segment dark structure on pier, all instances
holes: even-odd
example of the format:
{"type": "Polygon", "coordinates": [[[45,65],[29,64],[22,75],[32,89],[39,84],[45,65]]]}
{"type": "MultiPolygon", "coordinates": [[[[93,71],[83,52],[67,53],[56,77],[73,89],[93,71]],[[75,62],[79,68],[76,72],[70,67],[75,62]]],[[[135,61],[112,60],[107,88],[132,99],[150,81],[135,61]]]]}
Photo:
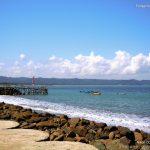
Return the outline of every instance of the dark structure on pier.
{"type": "Polygon", "coordinates": [[[43,86],[27,85],[0,85],[0,95],[48,95],[48,90],[47,88],[43,86]]]}

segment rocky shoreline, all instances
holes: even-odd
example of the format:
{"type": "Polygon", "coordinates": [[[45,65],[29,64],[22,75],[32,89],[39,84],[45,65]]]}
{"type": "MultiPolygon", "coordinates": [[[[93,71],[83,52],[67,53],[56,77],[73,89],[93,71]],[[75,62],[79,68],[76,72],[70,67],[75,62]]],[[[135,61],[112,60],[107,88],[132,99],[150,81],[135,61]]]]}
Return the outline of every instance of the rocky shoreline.
{"type": "Polygon", "coordinates": [[[33,129],[45,131],[50,134],[49,135],[49,141],[70,141],[86,143],[93,145],[98,149],[101,150],[150,150],[150,134],[144,132],[138,129],[135,129],[135,131],[131,131],[129,128],[120,126],[109,126],[105,123],[99,123],[79,118],[69,118],[65,115],[59,115],[59,116],[47,113],[38,113],[30,109],[27,109],[20,106],[18,106],[11,104],[7,104],[1,101],[0,106],[0,119],[3,120],[13,120],[19,122],[19,126],[16,128],[29,129],[33,129]]]}

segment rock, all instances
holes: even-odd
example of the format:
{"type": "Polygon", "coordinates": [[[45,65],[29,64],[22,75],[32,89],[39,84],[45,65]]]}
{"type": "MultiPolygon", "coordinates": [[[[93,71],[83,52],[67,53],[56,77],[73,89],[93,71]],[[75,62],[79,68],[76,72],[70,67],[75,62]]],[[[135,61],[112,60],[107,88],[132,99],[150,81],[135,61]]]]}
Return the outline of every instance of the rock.
{"type": "Polygon", "coordinates": [[[115,138],[118,139],[120,138],[120,134],[115,134],[115,138]]]}
{"type": "Polygon", "coordinates": [[[139,150],[150,150],[150,146],[148,145],[143,145],[141,149],[139,150]]]}
{"type": "Polygon", "coordinates": [[[109,138],[109,134],[105,133],[101,133],[98,138],[101,139],[108,139],[109,138]]]}
{"type": "Polygon", "coordinates": [[[77,123],[78,124],[80,120],[79,118],[72,118],[68,121],[71,127],[76,127],[77,123]]]}
{"type": "Polygon", "coordinates": [[[67,122],[68,121],[64,118],[62,118],[61,121],[60,126],[62,126],[66,124],[67,122]]]}
{"type": "Polygon", "coordinates": [[[89,125],[90,123],[90,121],[85,119],[83,119],[80,121],[80,125],[84,126],[85,125],[89,125]]]}
{"type": "Polygon", "coordinates": [[[22,122],[19,127],[22,128],[27,125],[30,125],[26,122],[22,122]]]}
{"type": "Polygon", "coordinates": [[[125,145],[121,143],[119,139],[115,140],[112,141],[107,143],[106,146],[107,150],[129,150],[129,145],[125,145]]]}
{"type": "Polygon", "coordinates": [[[95,134],[91,133],[87,133],[85,137],[88,141],[91,141],[95,139],[95,134]]]}
{"type": "Polygon", "coordinates": [[[92,121],[90,121],[90,124],[88,126],[89,129],[93,129],[94,130],[98,128],[96,127],[94,122],[92,121]]]}
{"type": "Polygon", "coordinates": [[[141,133],[142,132],[138,129],[135,129],[135,132],[141,133]]]}
{"type": "Polygon", "coordinates": [[[36,123],[31,123],[33,124],[28,124],[22,127],[22,129],[34,129],[36,127],[36,123]]]}
{"type": "MultiPolygon", "coordinates": [[[[26,143],[22,144],[21,142],[21,150],[97,150],[94,146],[87,144],[78,142],[74,142],[64,141],[63,142],[59,141],[47,141],[43,142],[38,142],[26,143]]],[[[1,147],[5,150],[8,150],[10,146],[10,145],[6,147],[6,145],[3,147],[1,147]]],[[[18,150],[18,147],[15,147],[17,148],[12,150],[18,150]]],[[[16,146],[16,143],[15,144],[16,146]]]]}
{"type": "Polygon", "coordinates": [[[96,133],[96,131],[92,129],[91,128],[88,132],[95,135],[96,133]]]}
{"type": "Polygon", "coordinates": [[[71,137],[72,138],[76,137],[76,133],[74,131],[70,131],[66,136],[67,137],[71,137]]]}
{"type": "Polygon", "coordinates": [[[12,121],[0,120],[0,130],[4,129],[8,129],[18,127],[19,125],[19,123],[14,121],[12,121]]]}
{"type": "Polygon", "coordinates": [[[17,122],[24,121],[27,119],[28,119],[32,116],[32,112],[30,111],[20,112],[16,111],[12,114],[12,118],[16,120],[17,122]]]}
{"type": "Polygon", "coordinates": [[[95,123],[95,126],[99,128],[104,128],[108,125],[105,123],[95,123]]]}
{"type": "Polygon", "coordinates": [[[141,132],[143,139],[147,139],[148,137],[148,133],[146,133],[143,131],[141,131],[141,132]]]}
{"type": "Polygon", "coordinates": [[[64,141],[70,141],[74,142],[75,140],[75,138],[68,137],[64,137],[64,141]]]}
{"type": "Polygon", "coordinates": [[[130,140],[133,145],[135,141],[134,133],[133,132],[129,130],[124,130],[126,131],[121,131],[120,133],[121,137],[125,136],[130,140]]]}
{"type": "Polygon", "coordinates": [[[120,126],[117,127],[119,132],[130,131],[129,128],[120,126]]]}
{"type": "Polygon", "coordinates": [[[106,145],[111,142],[113,141],[110,139],[100,139],[101,142],[105,145],[106,145]]]}
{"type": "Polygon", "coordinates": [[[101,141],[97,140],[98,141],[93,141],[89,143],[94,146],[99,150],[106,150],[106,147],[105,146],[101,141]]]}
{"type": "Polygon", "coordinates": [[[0,141],[7,144],[10,143],[14,143],[18,141],[23,142],[30,142],[47,140],[49,138],[49,134],[45,132],[31,129],[8,129],[6,130],[1,130],[0,133],[0,139],[1,139],[0,141]]]}
{"type": "Polygon", "coordinates": [[[84,137],[77,137],[75,138],[77,142],[88,143],[88,140],[84,137]]]}
{"type": "Polygon", "coordinates": [[[68,116],[66,115],[61,114],[59,117],[61,119],[63,119],[68,120],[68,116]]]}
{"type": "Polygon", "coordinates": [[[110,132],[109,135],[109,139],[114,139],[115,135],[114,132],[110,132]]]}
{"type": "Polygon", "coordinates": [[[102,128],[99,128],[96,133],[96,136],[100,136],[100,135],[102,132],[102,128]]]}
{"type": "Polygon", "coordinates": [[[82,137],[86,137],[85,136],[87,132],[87,131],[86,127],[82,126],[77,126],[76,129],[75,129],[77,134],[82,137]]]}
{"type": "Polygon", "coordinates": [[[106,131],[110,132],[118,130],[119,129],[115,126],[106,126],[104,129],[104,131],[106,131]]]}
{"type": "Polygon", "coordinates": [[[42,129],[40,128],[47,127],[55,127],[54,122],[51,120],[46,121],[40,122],[36,124],[36,127],[42,129]]]}
{"type": "Polygon", "coordinates": [[[64,133],[69,134],[72,130],[72,128],[70,127],[65,127],[63,130],[64,133]]]}
{"type": "Polygon", "coordinates": [[[53,140],[55,141],[63,141],[64,135],[62,134],[60,135],[53,140]]]}
{"type": "Polygon", "coordinates": [[[143,139],[142,134],[138,132],[134,132],[135,140],[136,141],[142,141],[143,139]]]}
{"type": "Polygon", "coordinates": [[[124,137],[120,138],[120,143],[121,143],[125,145],[129,145],[130,144],[130,140],[128,138],[124,137]]]}
{"type": "Polygon", "coordinates": [[[10,119],[11,115],[9,114],[0,114],[0,119],[10,119]]]}

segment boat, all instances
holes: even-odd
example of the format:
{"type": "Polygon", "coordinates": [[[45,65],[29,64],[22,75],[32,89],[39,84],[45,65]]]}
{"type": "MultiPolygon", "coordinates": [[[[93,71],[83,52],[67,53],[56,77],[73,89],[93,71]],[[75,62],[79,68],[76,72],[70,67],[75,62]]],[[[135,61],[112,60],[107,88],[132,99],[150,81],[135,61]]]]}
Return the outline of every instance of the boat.
{"type": "Polygon", "coordinates": [[[89,93],[92,95],[98,96],[102,94],[101,93],[97,91],[89,93]]]}

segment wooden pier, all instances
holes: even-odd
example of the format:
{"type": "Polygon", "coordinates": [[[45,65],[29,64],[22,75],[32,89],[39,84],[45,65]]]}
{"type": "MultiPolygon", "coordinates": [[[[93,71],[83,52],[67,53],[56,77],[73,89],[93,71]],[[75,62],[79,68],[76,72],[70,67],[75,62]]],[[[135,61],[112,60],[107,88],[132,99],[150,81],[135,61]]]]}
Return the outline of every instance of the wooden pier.
{"type": "Polygon", "coordinates": [[[0,95],[48,95],[48,90],[45,86],[31,85],[0,85],[0,95]]]}

